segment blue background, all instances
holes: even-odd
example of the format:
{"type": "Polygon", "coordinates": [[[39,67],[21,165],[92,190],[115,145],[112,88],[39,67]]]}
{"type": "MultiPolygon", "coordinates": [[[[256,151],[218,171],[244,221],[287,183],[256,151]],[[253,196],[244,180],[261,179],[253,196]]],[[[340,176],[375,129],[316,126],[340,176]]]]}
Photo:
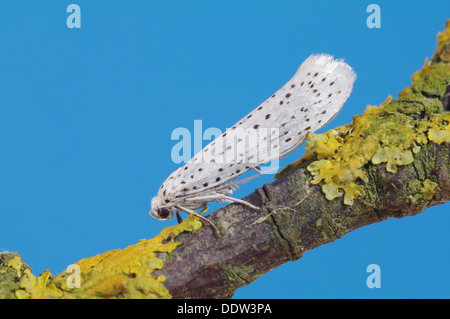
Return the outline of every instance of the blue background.
{"type": "MultiPolygon", "coordinates": [[[[381,9],[381,29],[369,29],[366,24],[368,1],[76,1],[81,8],[81,29],[69,29],[66,25],[68,1],[0,1],[0,250],[18,251],[37,275],[48,267],[54,275],[80,259],[137,243],[140,238],[150,238],[177,221],[160,222],[149,217],[150,200],[168,175],[179,166],[171,160],[171,149],[177,142],[170,139],[174,128],[184,127],[193,132],[194,119],[202,120],[203,128],[215,127],[226,130],[289,80],[303,60],[313,53],[329,53],[346,60],[357,72],[358,77],[352,94],[337,118],[322,131],[351,122],[353,115],[362,113],[368,104],[378,105],[411,84],[410,77],[436,49],[436,34],[443,30],[450,11],[450,1],[376,1],[381,9]]],[[[308,252],[298,261],[285,264],[237,291],[235,298],[450,298],[450,226],[449,202],[412,217],[388,220],[359,229],[334,242],[308,252]],[[374,263],[381,267],[381,289],[368,289],[366,266],[374,263]]],[[[244,186],[235,196],[242,197],[274,178],[266,174],[244,186]]],[[[301,148],[280,162],[283,167],[301,156],[305,148],[301,148]]]]}

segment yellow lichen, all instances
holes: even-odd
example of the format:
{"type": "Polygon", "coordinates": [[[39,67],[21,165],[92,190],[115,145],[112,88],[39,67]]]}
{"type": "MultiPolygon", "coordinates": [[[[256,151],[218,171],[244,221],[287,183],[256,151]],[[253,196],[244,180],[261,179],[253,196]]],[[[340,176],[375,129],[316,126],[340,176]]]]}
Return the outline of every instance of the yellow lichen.
{"type": "Polygon", "coordinates": [[[397,165],[407,165],[413,163],[413,156],[411,150],[404,150],[400,148],[390,147],[380,147],[372,158],[372,164],[378,164],[386,162],[386,170],[391,173],[397,173],[397,165]]]}
{"type": "Polygon", "coordinates": [[[48,269],[43,272],[39,277],[35,277],[31,272],[29,268],[25,269],[22,277],[19,284],[20,289],[16,290],[15,294],[18,299],[31,299],[54,298],[58,298],[62,296],[63,292],[54,285],[52,284],[48,285],[48,280],[51,275],[48,269]]]}
{"type": "Polygon", "coordinates": [[[449,115],[434,119],[432,123],[432,127],[428,132],[428,139],[433,142],[437,144],[440,144],[444,142],[450,142],[450,115],[449,115]],[[446,128],[442,128],[445,124],[443,123],[447,123],[445,127],[446,128]]]}
{"type": "Polygon", "coordinates": [[[121,249],[112,250],[92,257],[83,259],[75,263],[79,268],[79,275],[81,284],[79,288],[70,288],[67,284],[73,272],[67,270],[49,280],[51,273],[47,270],[38,277],[34,276],[29,269],[25,270],[15,294],[17,298],[114,298],[118,297],[135,298],[170,298],[170,292],[162,285],[165,280],[165,276],[152,277],[152,271],[163,267],[163,261],[155,256],[157,252],[171,253],[180,243],[173,239],[182,232],[196,230],[202,225],[196,216],[190,215],[181,223],[174,226],[164,228],[158,236],[148,240],[142,240],[137,244],[121,249]]]}
{"type": "Polygon", "coordinates": [[[355,183],[358,179],[363,182],[367,182],[367,177],[362,167],[370,160],[377,150],[379,146],[379,139],[371,135],[367,136],[364,132],[371,127],[370,117],[379,115],[383,106],[391,102],[393,98],[389,97],[380,107],[369,106],[362,116],[356,115],[350,125],[346,125],[322,134],[309,133],[305,147],[308,154],[316,154],[318,160],[311,163],[307,168],[313,177],[310,183],[315,184],[322,182],[322,190],[329,201],[344,195],[343,201],[347,205],[352,205],[356,197],[365,195],[364,187],[355,183]]]}
{"type": "Polygon", "coordinates": [[[17,271],[17,277],[21,278],[21,268],[23,264],[22,260],[19,256],[15,256],[9,260],[8,265],[10,267],[17,271]]]}
{"type": "Polygon", "coordinates": [[[114,296],[121,292],[125,290],[127,286],[126,277],[123,275],[113,275],[109,277],[108,277],[102,282],[100,284],[89,290],[89,293],[98,294],[105,297],[114,296]]]}
{"type": "Polygon", "coordinates": [[[421,120],[415,121],[411,118],[395,110],[392,97],[389,96],[387,100],[378,107],[368,106],[363,115],[355,115],[351,124],[342,126],[321,134],[310,133],[305,144],[306,153],[303,157],[280,172],[275,176],[278,178],[303,161],[315,158],[307,167],[313,177],[311,181],[312,184],[322,184],[321,188],[327,199],[331,200],[344,195],[343,202],[347,205],[352,205],[357,197],[365,195],[364,187],[356,182],[366,183],[368,180],[363,166],[370,162],[376,164],[386,163],[386,170],[391,173],[397,173],[398,166],[411,164],[414,160],[413,155],[421,151],[421,146],[429,142],[440,143],[447,140],[447,135],[450,130],[450,115],[446,114],[436,116],[427,121],[421,120]]]}
{"type": "Polygon", "coordinates": [[[426,200],[430,200],[434,196],[435,190],[438,185],[438,184],[427,179],[425,179],[423,183],[423,187],[421,188],[421,192],[424,196],[426,200]]]}

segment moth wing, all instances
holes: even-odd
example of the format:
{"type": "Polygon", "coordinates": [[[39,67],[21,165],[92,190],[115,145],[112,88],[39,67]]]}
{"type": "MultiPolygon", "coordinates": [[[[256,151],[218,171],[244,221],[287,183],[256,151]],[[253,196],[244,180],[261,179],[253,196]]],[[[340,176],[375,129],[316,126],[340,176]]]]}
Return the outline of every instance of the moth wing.
{"type": "Polygon", "coordinates": [[[161,188],[160,193],[166,192],[166,196],[185,196],[204,193],[236,178],[251,169],[286,155],[294,150],[303,143],[308,133],[318,130],[336,116],[351,93],[356,76],[355,72],[347,64],[328,55],[313,55],[304,61],[290,81],[269,98],[208,145],[191,159],[187,164],[171,174],[161,188]]]}

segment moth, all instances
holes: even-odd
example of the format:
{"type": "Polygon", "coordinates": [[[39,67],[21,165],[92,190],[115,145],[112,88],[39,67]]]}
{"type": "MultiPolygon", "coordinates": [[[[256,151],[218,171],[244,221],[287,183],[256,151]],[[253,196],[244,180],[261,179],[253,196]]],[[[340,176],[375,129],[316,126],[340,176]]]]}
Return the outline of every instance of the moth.
{"type": "Polygon", "coordinates": [[[155,197],[151,201],[150,215],[159,220],[167,220],[172,218],[175,212],[180,223],[181,219],[180,211],[195,215],[204,220],[209,221],[194,210],[199,209],[206,209],[207,203],[213,201],[224,203],[238,203],[256,209],[260,208],[241,199],[230,197],[242,181],[235,181],[238,177],[250,170],[254,170],[261,174],[260,166],[286,156],[298,148],[304,141],[309,133],[318,130],[336,116],[351,93],[356,76],[352,68],[342,60],[336,60],[331,55],[321,54],[310,56],[302,63],[292,79],[274,94],[205,147],[187,163],[175,171],[164,181],[155,197]]]}

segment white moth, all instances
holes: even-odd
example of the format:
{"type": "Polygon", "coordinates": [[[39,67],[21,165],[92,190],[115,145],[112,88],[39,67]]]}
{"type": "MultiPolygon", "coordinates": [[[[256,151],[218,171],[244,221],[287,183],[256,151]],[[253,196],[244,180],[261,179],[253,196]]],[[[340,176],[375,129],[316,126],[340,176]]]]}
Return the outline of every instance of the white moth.
{"type": "Polygon", "coordinates": [[[301,65],[291,80],[264,102],[216,139],[210,143],[185,165],[172,173],[161,186],[156,197],[152,198],[150,215],[159,220],[166,220],[173,217],[173,211],[177,214],[178,221],[182,221],[179,212],[183,211],[205,219],[194,210],[205,207],[211,201],[240,203],[255,209],[259,208],[245,201],[230,197],[237,187],[239,182],[234,182],[235,179],[252,169],[260,173],[259,166],[281,158],[298,148],[304,141],[309,133],[319,129],[335,117],[351,93],[356,74],[349,65],[328,55],[311,55],[301,65]]]}

